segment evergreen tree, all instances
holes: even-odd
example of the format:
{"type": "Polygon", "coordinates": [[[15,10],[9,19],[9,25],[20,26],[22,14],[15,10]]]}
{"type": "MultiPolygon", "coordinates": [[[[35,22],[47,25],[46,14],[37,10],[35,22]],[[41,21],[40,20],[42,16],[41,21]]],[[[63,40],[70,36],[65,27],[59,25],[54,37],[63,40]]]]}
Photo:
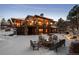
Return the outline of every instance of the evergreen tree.
{"type": "Polygon", "coordinates": [[[74,28],[72,29],[77,28],[78,31],[79,27],[79,5],[75,5],[69,12],[67,18],[69,20],[70,20],[72,26],[70,27],[74,28]]]}
{"type": "Polygon", "coordinates": [[[58,18],[57,26],[59,31],[61,32],[65,30],[65,22],[61,17],[59,20],[58,18]]]}
{"type": "Polygon", "coordinates": [[[4,27],[6,24],[5,18],[2,18],[1,23],[1,29],[4,29],[4,27]]]}

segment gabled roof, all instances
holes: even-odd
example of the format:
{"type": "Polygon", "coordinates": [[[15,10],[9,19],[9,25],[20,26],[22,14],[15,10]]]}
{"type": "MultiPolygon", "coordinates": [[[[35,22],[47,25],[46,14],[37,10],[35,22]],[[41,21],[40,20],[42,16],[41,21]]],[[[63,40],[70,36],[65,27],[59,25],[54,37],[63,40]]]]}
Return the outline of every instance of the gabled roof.
{"type": "Polygon", "coordinates": [[[12,22],[16,21],[14,20],[20,21],[24,21],[24,19],[18,18],[11,18],[12,22]]]}
{"type": "Polygon", "coordinates": [[[54,20],[46,17],[38,16],[40,15],[35,15],[35,17],[37,17],[50,20],[50,21],[54,22],[54,20]]]}
{"type": "Polygon", "coordinates": [[[34,16],[37,17],[45,19],[47,19],[54,20],[46,17],[44,17],[37,15],[34,16]]]}
{"type": "Polygon", "coordinates": [[[29,15],[24,19],[26,20],[30,17],[36,17],[45,19],[49,20],[53,22],[56,22],[54,20],[49,18],[40,16],[39,15],[35,15],[33,16],[29,15]]]}

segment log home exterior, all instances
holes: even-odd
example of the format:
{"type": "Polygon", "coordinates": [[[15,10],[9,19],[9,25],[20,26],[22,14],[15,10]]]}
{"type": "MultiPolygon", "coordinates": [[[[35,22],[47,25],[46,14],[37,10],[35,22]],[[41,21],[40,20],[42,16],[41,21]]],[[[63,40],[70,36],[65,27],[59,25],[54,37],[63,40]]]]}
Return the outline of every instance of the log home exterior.
{"type": "Polygon", "coordinates": [[[23,33],[26,33],[27,32],[28,35],[31,35],[32,34],[32,35],[41,34],[42,32],[43,34],[48,34],[53,32],[57,32],[57,28],[55,26],[56,21],[53,20],[53,19],[50,19],[42,16],[38,16],[38,15],[30,16],[31,15],[27,16],[25,19],[25,20],[21,21],[22,20],[16,19],[14,23],[16,24],[16,26],[21,27],[17,31],[21,28],[21,30],[19,32],[23,32],[23,33]],[[27,29],[25,27],[23,28],[23,26],[25,26],[26,25],[27,29]],[[17,25],[17,23],[19,23],[19,25],[17,25]],[[16,21],[16,20],[18,20],[16,21]],[[18,21],[18,22],[17,22],[18,21]],[[23,28],[23,29],[22,28],[23,28]]]}
{"type": "Polygon", "coordinates": [[[23,23],[24,20],[23,19],[15,18],[11,18],[11,19],[13,23],[13,25],[16,29],[16,27],[20,27],[23,23]]]}
{"type": "MultiPolygon", "coordinates": [[[[56,28],[54,28],[50,27],[55,25],[55,21],[52,19],[51,19],[44,17],[36,15],[33,16],[27,16],[25,19],[25,25],[27,23],[28,28],[28,32],[31,32],[28,34],[32,34],[34,31],[34,34],[37,34],[44,33],[44,34],[52,32],[52,28],[54,30],[56,30],[56,28]],[[32,30],[31,31],[31,29],[32,29],[32,30]]],[[[53,31],[55,32],[57,31],[53,31]]]]}

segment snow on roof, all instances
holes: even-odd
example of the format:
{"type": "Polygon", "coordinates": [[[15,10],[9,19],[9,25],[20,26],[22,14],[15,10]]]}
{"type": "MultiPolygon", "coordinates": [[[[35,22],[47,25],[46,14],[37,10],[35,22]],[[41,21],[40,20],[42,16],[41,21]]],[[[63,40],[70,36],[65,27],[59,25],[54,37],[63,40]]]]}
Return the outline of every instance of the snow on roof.
{"type": "Polygon", "coordinates": [[[25,20],[25,18],[12,18],[10,19],[14,19],[17,20],[15,19],[20,20],[25,20]]]}

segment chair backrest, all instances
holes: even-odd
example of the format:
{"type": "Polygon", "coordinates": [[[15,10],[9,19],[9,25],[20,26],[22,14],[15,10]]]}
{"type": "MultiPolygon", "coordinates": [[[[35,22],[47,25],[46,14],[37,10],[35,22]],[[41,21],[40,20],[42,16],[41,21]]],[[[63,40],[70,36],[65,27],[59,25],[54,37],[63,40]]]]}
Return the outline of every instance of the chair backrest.
{"type": "Polygon", "coordinates": [[[32,40],[30,40],[30,44],[32,47],[33,43],[32,40]]]}
{"type": "Polygon", "coordinates": [[[58,38],[57,34],[56,36],[55,34],[53,37],[53,40],[57,40],[58,38]]]}
{"type": "Polygon", "coordinates": [[[55,48],[59,48],[60,47],[64,44],[65,44],[65,39],[64,39],[62,40],[61,40],[55,44],[55,48]]]}
{"type": "Polygon", "coordinates": [[[65,44],[65,39],[61,40],[60,41],[61,46],[63,44],[65,44]]]}

